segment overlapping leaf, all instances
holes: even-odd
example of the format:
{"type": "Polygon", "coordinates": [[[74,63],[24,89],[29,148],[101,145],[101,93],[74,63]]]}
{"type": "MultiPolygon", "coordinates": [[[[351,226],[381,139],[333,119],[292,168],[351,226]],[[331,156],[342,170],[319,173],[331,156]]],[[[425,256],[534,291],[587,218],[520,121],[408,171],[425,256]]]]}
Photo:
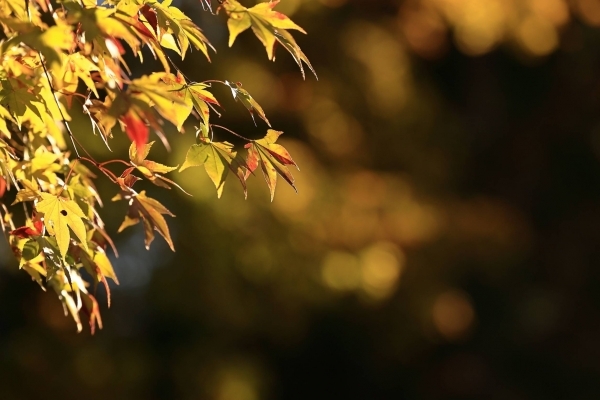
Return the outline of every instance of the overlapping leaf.
{"type": "Polygon", "coordinates": [[[129,211],[118,230],[120,232],[129,227],[141,222],[143,223],[145,236],[145,245],[148,249],[154,238],[154,229],[161,234],[172,250],[174,249],[168,226],[163,215],[175,216],[165,207],[161,203],[154,199],[146,196],[145,191],[143,191],[138,194],[133,194],[129,192],[116,196],[113,200],[119,200],[124,199],[129,201],[129,211]]]}
{"type": "Polygon", "coordinates": [[[208,89],[211,85],[203,83],[186,83],[185,79],[179,71],[177,75],[169,74],[163,74],[162,81],[170,87],[170,93],[180,99],[183,104],[178,106],[177,111],[177,116],[175,124],[181,132],[183,124],[194,109],[205,125],[209,124],[210,110],[212,106],[220,106],[217,100],[214,96],[208,89]]]}
{"type": "Polygon", "coordinates": [[[171,167],[146,159],[147,156],[154,142],[150,142],[138,150],[138,147],[134,143],[130,146],[129,155],[131,163],[134,167],[125,171],[124,176],[128,175],[134,168],[143,174],[145,178],[149,180],[156,185],[169,189],[171,184],[183,190],[181,187],[171,180],[163,176],[163,174],[176,170],[178,166],[171,167]]]}
{"type": "Polygon", "coordinates": [[[154,0],[146,0],[144,5],[140,8],[140,12],[145,19],[145,22],[150,26],[162,45],[175,51],[180,54],[183,60],[190,44],[199,50],[209,59],[208,49],[213,47],[199,28],[182,12],[177,7],[171,6],[171,0],[165,0],[161,2],[154,0]]]}
{"type": "Polygon", "coordinates": [[[275,143],[279,137],[283,132],[273,130],[269,129],[266,136],[262,139],[254,141],[245,146],[248,150],[248,154],[246,162],[247,171],[245,177],[246,178],[260,166],[264,177],[270,190],[271,200],[273,200],[277,181],[277,174],[281,176],[296,190],[293,177],[287,166],[290,165],[297,166],[287,150],[279,144],[275,143]]]}
{"type": "Polygon", "coordinates": [[[250,28],[265,47],[270,61],[275,59],[274,49],[276,42],[280,42],[292,55],[299,66],[304,77],[304,73],[302,62],[306,63],[309,68],[314,72],[312,66],[291,35],[287,30],[291,29],[306,33],[304,30],[285,15],[274,10],[279,1],[272,1],[260,3],[250,8],[246,8],[236,0],[225,0],[222,6],[228,15],[229,43],[230,48],[239,34],[250,28]]]}
{"type": "Polygon", "coordinates": [[[201,138],[200,143],[192,145],[187,154],[185,161],[181,167],[180,172],[190,167],[199,166],[204,166],[207,173],[217,189],[218,197],[221,197],[223,190],[226,178],[230,169],[232,169],[232,163],[236,155],[231,144],[227,142],[213,142],[206,138],[201,138]]]}

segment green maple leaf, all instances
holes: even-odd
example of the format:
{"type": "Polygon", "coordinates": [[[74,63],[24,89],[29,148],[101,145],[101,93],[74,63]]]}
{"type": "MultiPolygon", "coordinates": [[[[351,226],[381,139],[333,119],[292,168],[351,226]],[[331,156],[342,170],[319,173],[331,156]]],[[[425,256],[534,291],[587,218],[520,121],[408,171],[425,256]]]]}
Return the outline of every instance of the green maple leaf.
{"type": "Polygon", "coordinates": [[[236,153],[232,151],[233,145],[227,142],[213,142],[207,139],[201,138],[201,143],[192,145],[188,151],[185,161],[179,171],[182,171],[190,167],[197,166],[204,166],[207,173],[217,188],[218,197],[221,197],[226,179],[236,153]]]}
{"type": "Polygon", "coordinates": [[[36,210],[44,214],[44,224],[49,234],[56,237],[59,249],[63,259],[66,257],[70,239],[70,234],[69,227],[71,228],[81,243],[83,247],[87,249],[86,230],[82,218],[87,218],[75,201],[49,194],[50,193],[40,193],[42,200],[36,204],[36,210]]]}

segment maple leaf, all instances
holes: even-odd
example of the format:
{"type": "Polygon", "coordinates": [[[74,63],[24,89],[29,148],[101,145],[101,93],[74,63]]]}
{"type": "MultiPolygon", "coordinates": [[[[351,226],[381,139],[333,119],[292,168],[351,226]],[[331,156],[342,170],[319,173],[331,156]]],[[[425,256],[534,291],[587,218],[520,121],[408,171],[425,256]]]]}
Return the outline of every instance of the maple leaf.
{"type": "Polygon", "coordinates": [[[183,106],[178,111],[176,123],[177,128],[181,131],[182,125],[190,114],[193,108],[196,111],[204,124],[208,125],[209,121],[211,105],[221,106],[211,92],[206,89],[211,86],[203,83],[193,83],[187,84],[184,77],[179,73],[176,75],[166,75],[161,79],[171,87],[171,92],[183,101],[183,106]]]}
{"type": "Polygon", "coordinates": [[[44,224],[49,234],[56,237],[57,244],[63,259],[66,257],[70,239],[69,227],[71,228],[84,248],[87,248],[86,230],[82,218],[87,218],[75,201],[47,193],[42,193],[39,194],[43,199],[36,204],[36,210],[44,215],[44,224]]]}
{"type": "Polygon", "coordinates": [[[94,82],[91,75],[92,71],[99,71],[99,67],[88,58],[80,53],[75,53],[68,56],[66,61],[64,62],[61,74],[63,77],[63,82],[70,84],[70,91],[75,92],[77,89],[78,78],[82,80],[91,91],[98,97],[98,93],[94,82]]]}
{"type": "MultiPolygon", "coordinates": [[[[171,180],[161,175],[162,174],[176,170],[178,166],[172,167],[148,160],[146,158],[154,142],[147,143],[140,149],[132,143],[129,150],[130,163],[135,167],[124,171],[122,178],[127,178],[134,168],[138,170],[149,180],[156,185],[169,189],[171,188],[169,184],[175,186],[187,194],[180,186],[171,180]]],[[[130,188],[128,184],[123,183],[130,188]]]]}
{"type": "Polygon", "coordinates": [[[28,219],[26,226],[20,227],[8,233],[18,238],[29,238],[33,236],[41,236],[43,232],[43,221],[39,217],[39,215],[34,215],[33,219],[31,220],[28,219]]]}
{"type": "Polygon", "coordinates": [[[186,86],[185,93],[185,100],[191,102],[194,108],[199,115],[205,125],[208,125],[210,112],[209,105],[212,104],[220,106],[214,95],[205,89],[210,86],[209,85],[198,83],[186,86]]]}
{"type": "Polygon", "coordinates": [[[153,0],[147,0],[145,5],[140,10],[141,14],[143,15],[156,34],[160,43],[180,54],[183,60],[191,42],[195,48],[200,50],[209,60],[208,47],[212,48],[212,46],[199,27],[198,27],[182,12],[177,7],[171,6],[171,0],[165,0],[160,2],[153,0]],[[162,41],[166,35],[168,42],[162,41]],[[179,49],[174,39],[176,38],[179,45],[179,49]]]}
{"type": "Polygon", "coordinates": [[[230,48],[239,34],[250,28],[256,36],[263,44],[266,49],[269,61],[275,59],[274,51],[275,43],[280,42],[291,53],[301,70],[304,78],[304,71],[301,62],[305,62],[314,73],[312,66],[291,35],[286,31],[289,29],[297,30],[303,33],[306,33],[303,29],[282,13],[272,10],[279,2],[279,0],[260,3],[250,8],[243,7],[237,0],[226,0],[222,5],[229,17],[227,22],[230,35],[229,40],[230,48]]]}
{"type": "Polygon", "coordinates": [[[11,205],[21,202],[26,201],[32,201],[40,198],[39,189],[38,185],[35,181],[30,181],[26,179],[21,179],[20,183],[23,188],[16,193],[15,199],[11,205]]]}
{"type": "Polygon", "coordinates": [[[143,107],[153,107],[163,117],[172,123],[176,125],[180,123],[182,118],[181,114],[188,110],[185,100],[176,94],[165,81],[174,75],[164,72],[143,76],[132,81],[128,89],[128,94],[132,100],[139,100],[138,106],[143,107]]]}
{"type": "Polygon", "coordinates": [[[88,272],[94,279],[95,285],[100,282],[102,282],[105,288],[107,295],[107,304],[109,308],[111,303],[110,288],[106,278],[111,278],[117,285],[119,283],[111,263],[104,251],[104,250],[91,241],[91,248],[84,250],[80,253],[81,258],[80,258],[83,265],[88,272]]]}
{"type": "Polygon", "coordinates": [[[234,99],[239,100],[250,113],[256,126],[256,122],[254,119],[254,112],[256,112],[260,118],[264,120],[270,128],[271,125],[266,116],[262,108],[251,96],[245,89],[243,89],[241,83],[233,83],[225,80],[225,84],[230,87],[234,99]]]}
{"type": "Polygon", "coordinates": [[[190,167],[199,166],[204,166],[207,173],[217,189],[217,194],[220,199],[222,194],[226,178],[230,169],[237,171],[232,167],[232,163],[237,154],[233,151],[233,145],[227,142],[213,142],[206,138],[200,137],[200,143],[191,146],[187,153],[185,161],[179,170],[180,172],[190,167]]]}
{"type": "Polygon", "coordinates": [[[2,89],[0,92],[0,101],[9,111],[16,122],[20,130],[24,122],[28,122],[36,126],[45,125],[42,116],[46,111],[43,102],[36,95],[27,81],[24,82],[19,79],[9,79],[1,81],[2,89]]]}
{"type": "Polygon", "coordinates": [[[246,162],[247,171],[245,177],[246,178],[260,166],[264,177],[270,190],[271,198],[273,202],[277,180],[277,173],[281,176],[297,191],[294,182],[294,178],[286,165],[297,166],[286,149],[280,145],[275,143],[276,141],[283,132],[273,130],[269,129],[266,135],[263,139],[253,141],[245,146],[248,151],[246,162]]]}
{"type": "Polygon", "coordinates": [[[318,77],[313,67],[308,58],[300,48],[293,37],[290,33],[284,30],[279,30],[274,33],[277,40],[290,53],[300,69],[303,79],[305,79],[305,73],[303,63],[307,65],[318,81],[318,77]]]}
{"type": "Polygon", "coordinates": [[[57,25],[42,31],[39,27],[33,27],[26,33],[20,34],[10,39],[8,43],[15,44],[21,42],[38,51],[43,55],[47,63],[50,68],[60,68],[61,64],[61,50],[72,50],[75,46],[75,37],[69,25],[57,25]]]}
{"type": "Polygon", "coordinates": [[[154,199],[146,196],[145,190],[137,194],[129,192],[122,193],[114,197],[113,201],[124,199],[129,201],[129,211],[120,227],[119,226],[118,233],[129,227],[135,225],[141,221],[143,222],[145,237],[145,245],[147,250],[154,239],[154,230],[160,233],[168,244],[173,252],[174,248],[168,227],[163,215],[175,216],[165,207],[161,203],[154,199]]]}

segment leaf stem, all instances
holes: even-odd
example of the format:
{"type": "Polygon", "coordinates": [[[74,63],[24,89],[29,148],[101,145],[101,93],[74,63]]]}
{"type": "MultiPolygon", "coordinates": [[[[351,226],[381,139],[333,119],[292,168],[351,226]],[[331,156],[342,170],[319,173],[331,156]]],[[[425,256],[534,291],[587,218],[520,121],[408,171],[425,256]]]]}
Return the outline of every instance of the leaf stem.
{"type": "Polygon", "coordinates": [[[81,160],[89,162],[97,168],[114,183],[118,183],[116,175],[111,171],[105,168],[100,164],[93,160],[86,157],[80,157],[81,160]]]}
{"type": "Polygon", "coordinates": [[[120,163],[128,166],[129,168],[131,165],[131,164],[123,160],[117,159],[113,159],[115,160],[109,160],[98,164],[99,167],[103,167],[105,165],[113,163],[120,163]]]}

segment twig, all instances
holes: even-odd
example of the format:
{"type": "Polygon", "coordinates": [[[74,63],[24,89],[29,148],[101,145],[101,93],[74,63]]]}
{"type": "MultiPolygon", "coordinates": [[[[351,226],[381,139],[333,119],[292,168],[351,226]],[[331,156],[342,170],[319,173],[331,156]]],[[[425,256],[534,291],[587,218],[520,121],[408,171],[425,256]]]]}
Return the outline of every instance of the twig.
{"type": "Polygon", "coordinates": [[[210,124],[211,127],[216,127],[225,130],[234,135],[240,138],[249,142],[251,142],[254,140],[250,139],[249,139],[237,133],[226,127],[215,124],[210,124]]]}
{"type": "Polygon", "coordinates": [[[43,60],[41,52],[38,51],[39,58],[45,74],[47,78],[49,86],[52,92],[55,101],[63,122],[65,126],[70,138],[73,145],[74,149],[77,159],[80,159],[81,157],[78,151],[75,143],[74,136],[68,123],[66,120],[61,108],[60,104],[56,95],[56,90],[55,90],[51,81],[50,76],[43,60]]]}

